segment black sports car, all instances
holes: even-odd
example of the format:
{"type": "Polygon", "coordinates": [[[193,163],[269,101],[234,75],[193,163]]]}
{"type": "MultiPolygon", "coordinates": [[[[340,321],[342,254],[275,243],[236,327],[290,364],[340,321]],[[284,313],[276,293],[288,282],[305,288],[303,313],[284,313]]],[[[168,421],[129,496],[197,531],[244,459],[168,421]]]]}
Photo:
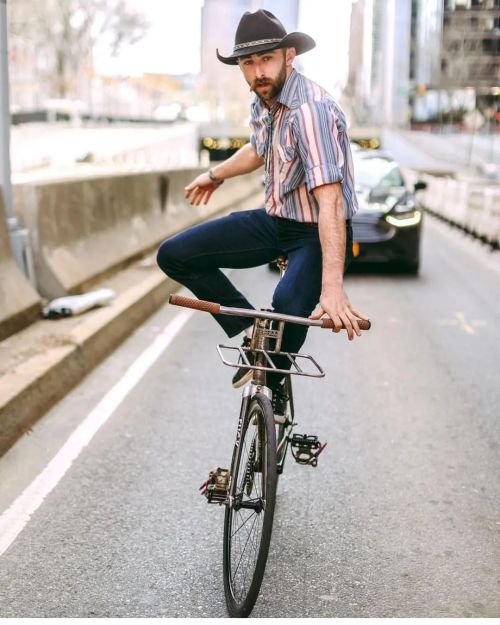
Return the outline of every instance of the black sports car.
{"type": "Polygon", "coordinates": [[[353,264],[365,262],[389,262],[411,273],[418,273],[420,261],[420,244],[422,219],[423,215],[414,194],[419,190],[426,188],[426,182],[417,182],[413,189],[409,189],[398,165],[388,154],[381,151],[369,151],[355,150],[353,154],[356,190],[359,206],[359,210],[353,219],[353,264]]]}

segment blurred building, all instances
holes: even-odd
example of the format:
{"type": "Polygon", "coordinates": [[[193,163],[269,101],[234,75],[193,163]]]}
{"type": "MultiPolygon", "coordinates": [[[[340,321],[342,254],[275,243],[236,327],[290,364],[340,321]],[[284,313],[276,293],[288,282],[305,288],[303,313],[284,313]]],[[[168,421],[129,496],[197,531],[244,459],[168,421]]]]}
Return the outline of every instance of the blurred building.
{"type": "Polygon", "coordinates": [[[367,4],[366,0],[359,0],[352,5],[350,33],[349,66],[346,94],[349,99],[349,105],[357,124],[366,124],[369,120],[369,101],[371,85],[371,65],[372,49],[371,40],[372,18],[371,11],[372,3],[367,4]]]}
{"type": "Polygon", "coordinates": [[[416,42],[418,58],[414,82],[413,115],[416,120],[431,120],[446,114],[449,119],[459,120],[463,112],[476,107],[490,113],[498,110],[500,94],[500,0],[413,0],[417,5],[417,23],[416,42]]]}
{"type": "Polygon", "coordinates": [[[441,120],[460,121],[464,113],[476,107],[482,110],[486,117],[493,119],[499,107],[500,93],[500,0],[358,0],[353,6],[351,23],[350,64],[348,91],[357,122],[401,126],[410,121],[432,121],[441,120]]]}
{"type": "Polygon", "coordinates": [[[491,88],[500,86],[500,0],[445,0],[443,20],[441,77],[443,86],[454,88],[473,87],[478,94],[487,93],[491,88]]]}
{"type": "Polygon", "coordinates": [[[201,43],[201,74],[202,96],[208,103],[212,122],[238,126],[246,125],[251,97],[247,86],[238,67],[223,64],[216,58],[216,48],[225,56],[232,53],[236,29],[242,15],[247,11],[254,11],[264,8],[275,14],[289,32],[297,29],[299,6],[299,0],[205,0],[202,12],[201,43]]]}
{"type": "Polygon", "coordinates": [[[409,79],[411,34],[411,0],[358,0],[353,6],[351,17],[351,31],[349,61],[349,77],[347,91],[357,123],[381,125],[403,126],[407,123],[410,87],[409,79]]]}

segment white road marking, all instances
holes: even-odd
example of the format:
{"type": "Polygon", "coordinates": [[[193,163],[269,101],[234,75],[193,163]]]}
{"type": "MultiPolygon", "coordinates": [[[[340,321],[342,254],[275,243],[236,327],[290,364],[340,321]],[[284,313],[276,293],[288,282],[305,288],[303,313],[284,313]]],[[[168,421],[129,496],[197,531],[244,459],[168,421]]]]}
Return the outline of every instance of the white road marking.
{"type": "Polygon", "coordinates": [[[51,491],[55,488],[85,447],[111,416],[120,404],[166,349],[194,312],[193,310],[183,310],[175,317],[133,363],[124,374],[74,431],[60,450],[44,469],[0,517],[0,556],[9,548],[51,491]]]}
{"type": "Polygon", "coordinates": [[[455,312],[455,319],[445,319],[439,320],[439,325],[455,326],[459,328],[469,335],[475,335],[476,333],[475,328],[481,327],[485,327],[487,324],[486,320],[472,320],[468,321],[464,313],[462,312],[455,312]]]}

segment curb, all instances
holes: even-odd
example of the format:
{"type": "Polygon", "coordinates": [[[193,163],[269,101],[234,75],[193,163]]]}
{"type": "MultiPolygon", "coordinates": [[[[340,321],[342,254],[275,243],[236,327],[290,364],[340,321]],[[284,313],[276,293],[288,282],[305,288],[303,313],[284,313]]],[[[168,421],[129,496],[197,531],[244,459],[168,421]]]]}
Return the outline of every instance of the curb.
{"type": "Polygon", "coordinates": [[[12,374],[3,375],[0,381],[0,455],[4,454],[20,436],[30,431],[31,426],[58,401],[82,381],[84,377],[101,362],[142,323],[164,304],[169,293],[180,286],[162,274],[156,273],[118,296],[111,305],[88,313],[82,321],[66,335],[62,334],[55,344],[31,358],[12,374]]]}

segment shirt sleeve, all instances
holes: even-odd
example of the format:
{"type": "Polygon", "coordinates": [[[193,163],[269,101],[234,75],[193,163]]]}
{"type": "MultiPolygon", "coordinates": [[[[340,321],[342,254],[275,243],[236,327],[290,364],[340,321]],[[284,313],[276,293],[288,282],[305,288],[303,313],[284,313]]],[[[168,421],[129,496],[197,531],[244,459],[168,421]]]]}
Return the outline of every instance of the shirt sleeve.
{"type": "Polygon", "coordinates": [[[305,172],[307,187],[310,193],[314,188],[327,184],[343,182],[343,174],[344,158],[339,140],[339,121],[332,106],[326,101],[313,101],[304,103],[298,110],[294,122],[294,127],[299,153],[305,172]]]}

